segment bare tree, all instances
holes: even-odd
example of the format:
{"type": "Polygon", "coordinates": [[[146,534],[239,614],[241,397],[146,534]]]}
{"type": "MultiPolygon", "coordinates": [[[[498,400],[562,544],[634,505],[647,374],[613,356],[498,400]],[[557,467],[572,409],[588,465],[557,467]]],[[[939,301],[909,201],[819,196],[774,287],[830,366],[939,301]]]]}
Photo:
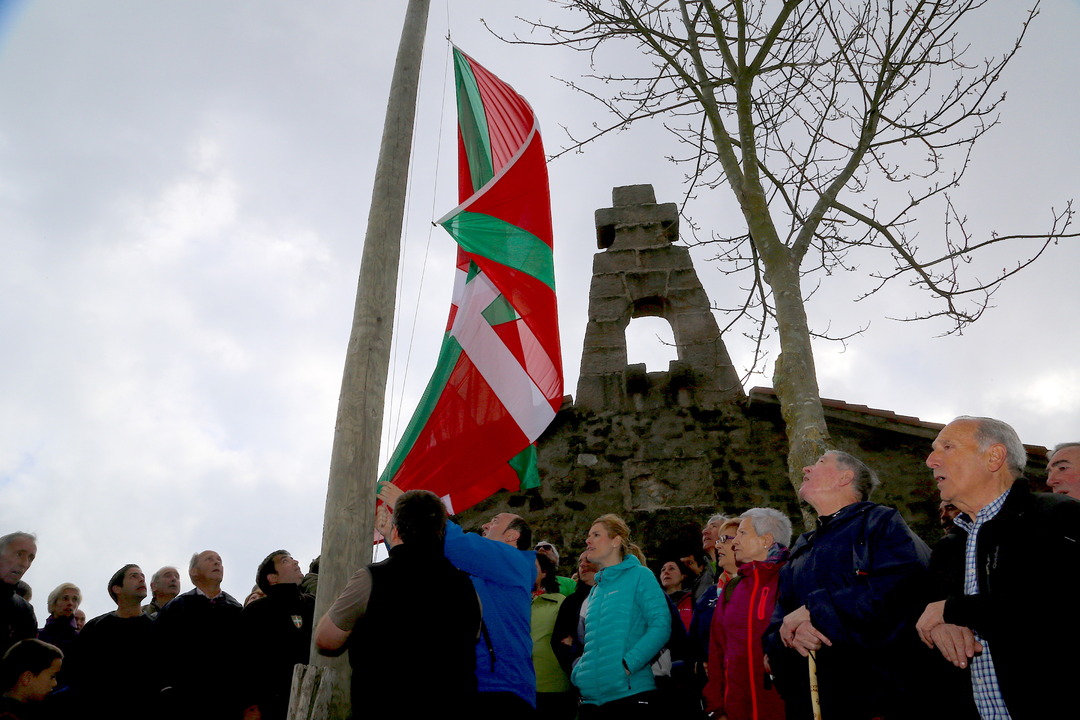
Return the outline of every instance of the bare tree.
{"type": "Polygon", "coordinates": [[[573,85],[605,105],[615,120],[584,138],[573,138],[574,148],[642,119],[660,117],[685,151],[676,161],[689,163],[687,198],[726,187],[735,197],[746,223],[744,233],[710,237],[727,272],[746,273],[743,302],[728,310],[736,320],[753,318],[756,350],[752,365],[762,362],[762,340],[775,329],[781,342],[773,379],[787,427],[789,476],[797,488],[802,470],[826,448],[828,436],[818,390],[811,339],[818,336],[807,321],[805,280],[853,267],[852,252],[879,254],[865,298],[894,280],[904,280],[929,294],[928,307],[897,319],[946,318],[949,332],[959,332],[982,315],[1000,283],[1035,260],[1052,242],[1070,235],[1071,202],[1050,214],[1047,233],[973,238],[949,195],[965,174],[974,143],[998,122],[997,110],[1005,95],[995,88],[1038,11],[1038,2],[1025,12],[1014,39],[999,56],[973,59],[962,34],[989,0],[906,1],[876,0],[615,0],[607,2],[560,0],[578,25],[525,20],[534,32],[518,43],[565,46],[589,53],[595,73],[573,85]],[[976,252],[1010,242],[1014,263],[984,279],[964,272],[976,252]],[[646,60],[643,71],[600,71],[609,43],[634,43],[646,60]],[[920,239],[914,221],[936,204],[945,217],[939,233],[920,239]],[[900,184],[902,192],[883,193],[890,184],[900,184]]]}

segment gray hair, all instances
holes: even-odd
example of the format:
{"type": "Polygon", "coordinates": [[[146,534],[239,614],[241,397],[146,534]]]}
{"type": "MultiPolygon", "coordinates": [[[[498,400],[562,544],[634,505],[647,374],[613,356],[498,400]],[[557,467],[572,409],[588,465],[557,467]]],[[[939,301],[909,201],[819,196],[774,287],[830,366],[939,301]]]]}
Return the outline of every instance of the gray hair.
{"type": "Polygon", "coordinates": [[[1075,447],[1080,447],[1080,442],[1065,442],[1057,445],[1053,448],[1050,454],[1051,458],[1058,452],[1064,449],[1075,447]]]}
{"type": "Polygon", "coordinates": [[[717,513],[708,518],[705,524],[707,526],[715,522],[719,525],[722,525],[729,520],[729,517],[721,513],[717,513]]]}
{"type": "Polygon", "coordinates": [[[789,518],[779,511],[772,508],[752,508],[742,513],[739,518],[749,519],[757,535],[771,534],[775,542],[787,548],[790,544],[792,533],[792,526],[789,518]]]}
{"type": "Polygon", "coordinates": [[[4,552],[11,543],[19,539],[28,539],[36,544],[36,535],[22,531],[17,531],[1,536],[0,537],[0,552],[4,552]]]}
{"type": "Polygon", "coordinates": [[[974,436],[980,451],[985,451],[993,444],[1000,444],[1005,447],[1007,454],[1007,464],[1014,478],[1020,477],[1023,473],[1027,462],[1027,454],[1023,444],[1013,427],[1003,421],[986,417],[960,416],[952,421],[973,421],[977,424],[974,436]]]}
{"type": "MultiPolygon", "coordinates": [[[[166,570],[178,570],[172,566],[163,566],[153,573],[151,579],[151,583],[156,583],[161,577],[166,570]]],[[[189,570],[193,568],[199,553],[197,553],[193,561],[189,570]]],[[[177,571],[178,576],[180,571],[177,571]]]]}
{"type": "Polygon", "coordinates": [[[854,456],[846,452],[838,450],[829,450],[824,454],[831,454],[835,456],[839,465],[853,473],[851,488],[859,501],[869,500],[872,495],[880,485],[880,480],[876,473],[863,462],[854,456]]]}

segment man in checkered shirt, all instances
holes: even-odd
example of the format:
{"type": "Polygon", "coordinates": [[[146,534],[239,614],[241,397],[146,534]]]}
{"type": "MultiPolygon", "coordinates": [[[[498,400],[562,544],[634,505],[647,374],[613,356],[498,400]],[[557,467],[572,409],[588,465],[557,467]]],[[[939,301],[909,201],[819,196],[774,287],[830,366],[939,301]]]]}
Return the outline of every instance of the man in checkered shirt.
{"type": "Polygon", "coordinates": [[[1014,429],[1000,420],[961,416],[939,432],[926,462],[933,472],[942,499],[963,511],[954,522],[967,533],[966,542],[938,545],[931,563],[945,570],[941,599],[928,605],[916,627],[924,643],[939,650],[948,661],[970,672],[974,701],[983,720],[995,720],[1076,716],[1077,698],[1072,681],[1080,675],[1080,625],[1056,610],[1063,603],[1074,602],[1080,592],[1080,502],[1058,495],[1033,492],[1022,476],[1028,456],[1014,429]]]}

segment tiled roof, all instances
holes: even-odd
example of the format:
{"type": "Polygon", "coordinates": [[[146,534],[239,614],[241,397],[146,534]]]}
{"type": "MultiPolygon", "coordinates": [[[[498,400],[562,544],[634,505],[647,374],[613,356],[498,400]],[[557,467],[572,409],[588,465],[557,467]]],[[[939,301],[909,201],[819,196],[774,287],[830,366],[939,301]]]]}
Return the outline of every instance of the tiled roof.
{"type": "MultiPolygon", "coordinates": [[[[893,430],[932,438],[943,428],[945,424],[925,421],[913,416],[900,415],[892,411],[855,404],[851,404],[840,400],[821,398],[826,417],[831,417],[880,427],[889,426],[893,430]]],[[[768,387],[754,387],[749,394],[751,402],[762,402],[770,404],[780,404],[775,389],[768,387]]],[[[1026,449],[1033,458],[1045,459],[1049,450],[1044,446],[1024,444],[1026,449]]]]}

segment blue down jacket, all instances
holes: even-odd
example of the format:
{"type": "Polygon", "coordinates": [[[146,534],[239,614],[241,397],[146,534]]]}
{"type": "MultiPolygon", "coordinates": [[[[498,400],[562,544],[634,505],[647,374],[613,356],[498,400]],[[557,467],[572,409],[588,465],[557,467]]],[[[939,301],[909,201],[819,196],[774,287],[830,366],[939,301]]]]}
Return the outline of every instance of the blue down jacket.
{"type": "Polygon", "coordinates": [[[585,622],[584,652],[572,675],[573,684],[579,688],[583,703],[599,705],[655,689],[650,663],[668,641],[671,628],[671,616],[666,597],[654,575],[632,555],[628,555],[621,563],[601,570],[596,576],[596,584],[590,594],[585,622]]]}

